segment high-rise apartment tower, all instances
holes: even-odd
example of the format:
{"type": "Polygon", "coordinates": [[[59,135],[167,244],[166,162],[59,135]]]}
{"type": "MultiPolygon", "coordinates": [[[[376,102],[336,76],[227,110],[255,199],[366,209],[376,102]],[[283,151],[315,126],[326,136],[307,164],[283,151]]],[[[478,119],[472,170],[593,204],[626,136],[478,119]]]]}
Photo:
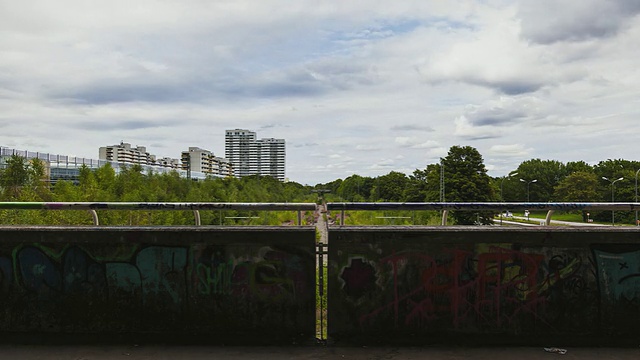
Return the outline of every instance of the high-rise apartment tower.
{"type": "Polygon", "coordinates": [[[266,139],[257,139],[256,133],[248,130],[240,129],[226,130],[225,139],[225,157],[233,164],[236,177],[241,177],[251,175],[271,176],[281,181],[285,181],[285,161],[286,155],[284,139],[264,138],[266,139]]]}

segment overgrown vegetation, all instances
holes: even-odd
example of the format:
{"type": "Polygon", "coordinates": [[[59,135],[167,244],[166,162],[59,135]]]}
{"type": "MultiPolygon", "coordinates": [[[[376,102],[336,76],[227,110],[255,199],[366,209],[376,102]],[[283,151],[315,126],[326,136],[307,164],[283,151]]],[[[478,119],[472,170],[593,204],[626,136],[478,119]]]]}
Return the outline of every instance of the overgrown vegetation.
{"type": "MultiPolygon", "coordinates": [[[[109,165],[93,170],[86,167],[81,168],[78,184],[60,180],[53,186],[49,186],[42,162],[36,159],[29,161],[17,155],[6,160],[6,166],[0,173],[1,194],[0,201],[37,202],[240,202],[315,202],[317,195],[311,193],[311,188],[293,182],[283,183],[271,177],[252,176],[243,178],[208,178],[199,182],[183,178],[176,172],[166,174],[144,173],[141,167],[134,165],[116,174],[113,168],[109,165]]],[[[98,211],[101,225],[193,225],[194,219],[192,211],[105,211],[98,211]]],[[[275,212],[259,211],[200,211],[202,224],[217,225],[270,225],[293,224],[297,221],[297,213],[292,211],[275,212]]],[[[0,224],[25,224],[92,225],[92,218],[84,211],[5,210],[0,212],[0,224]]],[[[305,213],[302,222],[312,223],[313,213],[305,213]]]]}
{"type": "MultiPolygon", "coordinates": [[[[108,165],[98,169],[81,168],[78,184],[61,181],[51,187],[47,180],[45,163],[36,159],[28,161],[18,156],[13,156],[5,160],[6,166],[0,172],[0,201],[105,201],[156,202],[314,202],[320,205],[323,200],[327,202],[474,202],[496,201],[511,202],[601,202],[635,202],[635,179],[640,168],[640,162],[620,159],[602,161],[593,166],[581,161],[564,163],[554,160],[531,159],[523,162],[507,176],[492,178],[488,175],[481,155],[475,148],[467,146],[452,146],[446,157],[408,175],[394,171],[376,178],[356,175],[313,186],[303,185],[293,182],[282,183],[270,177],[212,178],[197,182],[182,178],[176,173],[163,174],[143,173],[141,166],[131,166],[118,174],[108,165]],[[616,179],[615,185],[606,179],[616,179]]],[[[132,211],[104,211],[99,214],[101,223],[107,225],[182,225],[193,224],[193,214],[189,211],[152,212],[132,211]]],[[[345,214],[345,224],[408,225],[438,225],[441,221],[439,212],[364,212],[350,211],[345,214]]],[[[201,215],[202,224],[288,224],[296,222],[295,212],[271,212],[203,211],[201,215]]],[[[0,224],[91,224],[91,218],[85,212],[21,211],[0,211],[0,224]]],[[[450,212],[448,224],[489,223],[494,213],[450,212]]],[[[634,224],[634,212],[617,211],[615,215],[616,223],[634,224]]],[[[606,223],[612,218],[610,210],[589,213],[591,221],[606,223]]],[[[571,215],[587,221],[587,212],[576,212],[571,215]]],[[[303,222],[311,223],[313,214],[306,213],[303,222]]],[[[334,213],[331,220],[339,222],[338,214],[334,213]]],[[[556,213],[554,219],[562,214],[556,213]]]]}

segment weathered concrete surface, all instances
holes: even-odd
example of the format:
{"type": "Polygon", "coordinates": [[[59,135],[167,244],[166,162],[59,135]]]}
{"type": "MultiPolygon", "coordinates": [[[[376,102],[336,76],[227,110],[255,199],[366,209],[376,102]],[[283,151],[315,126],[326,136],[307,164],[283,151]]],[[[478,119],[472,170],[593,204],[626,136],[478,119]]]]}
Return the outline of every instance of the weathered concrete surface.
{"type": "MultiPolygon", "coordinates": [[[[18,359],[29,360],[52,359],[101,360],[128,359],[188,359],[193,360],[228,359],[241,360],[248,359],[273,360],[292,359],[383,359],[406,360],[431,359],[448,360],[471,359],[518,360],[541,359],[553,359],[560,355],[546,352],[540,347],[501,347],[497,348],[487,347],[478,348],[442,347],[426,348],[412,347],[393,348],[387,347],[259,347],[163,346],[132,345],[110,346],[10,346],[0,346],[0,357],[4,359],[18,359]]],[[[640,358],[640,350],[636,348],[565,348],[568,352],[557,359],[568,360],[572,359],[591,360],[635,360],[640,358]]]]}
{"type": "Polygon", "coordinates": [[[338,343],[389,344],[434,344],[447,343],[544,345],[561,343],[567,345],[622,344],[640,344],[640,231],[635,228],[610,227],[581,229],[568,228],[432,227],[428,228],[404,227],[373,228],[331,227],[330,231],[329,268],[329,337],[338,343]]]}
{"type": "Polygon", "coordinates": [[[1,227],[0,232],[0,331],[6,337],[71,337],[96,335],[97,339],[131,338],[201,341],[208,343],[260,343],[313,341],[315,332],[315,232],[313,227],[147,227],[123,228],[1,227]]]}

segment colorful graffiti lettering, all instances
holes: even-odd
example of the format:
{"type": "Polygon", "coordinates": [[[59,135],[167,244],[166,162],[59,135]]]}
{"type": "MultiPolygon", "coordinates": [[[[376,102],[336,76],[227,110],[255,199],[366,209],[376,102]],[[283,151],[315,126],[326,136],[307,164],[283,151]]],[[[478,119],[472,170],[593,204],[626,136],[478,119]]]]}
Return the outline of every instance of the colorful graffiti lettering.
{"type": "Polygon", "coordinates": [[[380,258],[373,268],[362,256],[350,258],[338,277],[342,284],[342,292],[355,304],[382,291],[381,299],[389,299],[380,306],[360,315],[359,320],[361,326],[375,322],[377,318],[391,315],[396,327],[421,326],[449,321],[454,329],[460,329],[472,322],[502,328],[525,316],[550,325],[547,318],[539,315],[539,310],[544,308],[552,291],[571,279],[580,271],[584,271],[583,260],[578,256],[569,259],[552,257],[548,262],[543,254],[514,250],[508,245],[495,244],[486,246],[480,245],[472,249],[444,249],[435,255],[428,253],[412,251],[404,251],[380,258]]]}

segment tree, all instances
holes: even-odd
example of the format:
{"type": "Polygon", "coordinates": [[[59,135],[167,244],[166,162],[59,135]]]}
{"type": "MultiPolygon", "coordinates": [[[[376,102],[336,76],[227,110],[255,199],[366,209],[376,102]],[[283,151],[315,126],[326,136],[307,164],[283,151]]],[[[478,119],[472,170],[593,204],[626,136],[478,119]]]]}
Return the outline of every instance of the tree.
{"type": "Polygon", "coordinates": [[[593,172],[582,171],[578,171],[569,175],[559,182],[554,191],[554,199],[558,201],[569,202],[593,202],[599,200],[599,195],[597,191],[599,180],[593,172]]]}
{"type": "Polygon", "coordinates": [[[6,160],[5,167],[0,174],[0,183],[3,189],[3,195],[4,199],[11,200],[17,199],[20,195],[22,187],[26,185],[29,179],[29,167],[26,158],[14,154],[6,160]]]}
{"type": "MultiPolygon", "coordinates": [[[[555,200],[566,202],[590,202],[597,201],[599,195],[597,190],[599,181],[596,175],[591,171],[577,171],[565,177],[555,188],[554,195],[555,200]]],[[[588,212],[584,209],[582,212],[583,221],[587,222],[588,216],[588,212]]]]}
{"type": "Polygon", "coordinates": [[[423,202],[427,201],[427,196],[428,188],[427,184],[428,180],[428,169],[422,170],[416,169],[413,174],[409,176],[409,179],[403,193],[403,201],[410,202],[423,202]]]}
{"type": "Polygon", "coordinates": [[[336,192],[340,197],[346,201],[350,201],[357,202],[367,201],[370,193],[373,182],[371,178],[367,178],[357,175],[353,175],[348,177],[342,181],[336,192]]]}
{"type": "Polygon", "coordinates": [[[393,171],[388,174],[378,177],[374,183],[374,187],[372,191],[372,196],[375,196],[376,201],[391,202],[398,202],[403,200],[403,196],[404,190],[407,186],[408,180],[407,176],[402,173],[393,171]]]}
{"type": "Polygon", "coordinates": [[[584,161],[576,161],[574,162],[567,162],[565,166],[567,175],[580,171],[581,172],[593,172],[595,168],[584,161]]]}
{"type": "Polygon", "coordinates": [[[565,165],[561,162],[554,160],[531,159],[521,163],[516,171],[518,172],[517,177],[524,181],[520,186],[519,196],[518,197],[520,201],[527,201],[527,183],[536,179],[535,183],[531,183],[529,187],[529,199],[532,201],[541,201],[545,202],[550,200],[554,193],[555,186],[567,175],[567,171],[565,165]]]}
{"type": "MultiPolygon", "coordinates": [[[[450,148],[447,156],[440,160],[444,167],[445,197],[446,201],[451,202],[484,202],[493,200],[493,189],[491,185],[491,179],[488,175],[481,155],[475,148],[468,146],[454,146],[450,148]]],[[[467,211],[456,211],[451,214],[458,224],[473,224],[479,222],[483,224],[488,224],[492,222],[492,214],[485,213],[479,214],[467,211]]]]}
{"type": "MultiPolygon", "coordinates": [[[[612,191],[616,202],[630,202],[635,201],[635,172],[640,166],[640,162],[621,159],[609,159],[601,162],[594,166],[594,171],[598,178],[600,186],[598,188],[602,201],[609,202],[612,200],[612,191]],[[616,181],[615,185],[610,184],[612,181],[616,181]],[[604,181],[603,177],[609,179],[604,181]],[[622,178],[619,182],[615,180],[622,178]]],[[[616,222],[634,223],[634,212],[630,211],[615,211],[616,222]]],[[[603,221],[607,221],[608,215],[605,211],[595,215],[596,220],[603,221]]]]}

